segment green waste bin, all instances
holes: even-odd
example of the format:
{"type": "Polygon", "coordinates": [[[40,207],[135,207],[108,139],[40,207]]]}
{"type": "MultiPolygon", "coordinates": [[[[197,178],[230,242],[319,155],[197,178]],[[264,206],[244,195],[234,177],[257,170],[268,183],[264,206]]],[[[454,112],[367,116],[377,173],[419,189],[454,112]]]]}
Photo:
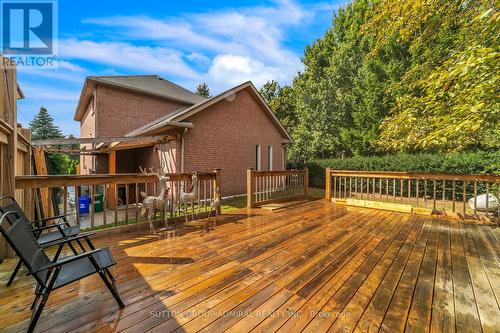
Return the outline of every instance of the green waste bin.
{"type": "Polygon", "coordinates": [[[103,210],[103,193],[97,193],[94,197],[94,212],[102,212],[103,210]]]}

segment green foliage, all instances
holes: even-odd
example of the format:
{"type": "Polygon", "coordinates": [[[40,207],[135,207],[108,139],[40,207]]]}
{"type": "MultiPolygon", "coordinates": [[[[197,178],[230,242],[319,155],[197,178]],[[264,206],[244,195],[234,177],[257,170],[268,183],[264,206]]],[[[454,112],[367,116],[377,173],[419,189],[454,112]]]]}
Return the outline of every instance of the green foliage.
{"type": "Polygon", "coordinates": [[[208,86],[207,83],[200,83],[197,87],[195,93],[198,95],[206,98],[210,98],[210,91],[208,86]]]}
{"type": "MultiPolygon", "coordinates": [[[[63,138],[63,135],[60,129],[54,123],[53,119],[48,112],[46,108],[42,106],[29,125],[32,135],[33,140],[51,139],[58,138],[63,138]]],[[[49,161],[48,169],[51,174],[66,174],[68,170],[68,157],[62,154],[54,153],[48,155],[48,163],[49,161]]]]}
{"type": "MultiPolygon", "coordinates": [[[[325,183],[325,168],[329,165],[332,169],[345,170],[388,171],[422,172],[445,173],[472,174],[500,174],[500,152],[471,152],[469,153],[433,154],[426,153],[412,154],[403,154],[369,157],[357,157],[342,159],[321,159],[312,161],[305,164],[309,169],[310,179],[310,185],[313,187],[324,187],[325,183]]],[[[300,167],[298,164],[292,167],[300,167]]]]}
{"type": "Polygon", "coordinates": [[[494,150],[500,148],[499,101],[500,92],[498,76],[500,62],[499,51],[498,10],[492,2],[484,0],[463,1],[453,0],[382,0],[378,1],[354,0],[335,14],[332,26],[322,37],[306,47],[303,58],[304,70],[295,77],[291,86],[282,88],[273,80],[264,86],[262,92],[278,118],[286,122],[295,143],[288,148],[288,159],[294,163],[302,163],[308,160],[333,156],[337,157],[409,152],[461,152],[475,150],[494,150]]]}
{"type": "Polygon", "coordinates": [[[31,132],[32,140],[36,140],[58,138],[62,138],[63,135],[60,129],[54,123],[53,119],[48,112],[46,108],[42,106],[29,125],[31,132]]]}
{"type": "Polygon", "coordinates": [[[428,0],[426,1],[414,1],[417,8],[408,8],[407,3],[387,1],[379,9],[379,15],[386,16],[401,7],[399,13],[406,19],[404,26],[394,22],[376,31],[379,35],[384,36],[395,31],[399,32],[401,40],[408,42],[414,55],[422,55],[398,84],[406,87],[405,92],[399,96],[389,116],[382,125],[381,139],[377,144],[382,150],[403,151],[462,151],[480,148],[485,149],[500,149],[500,107],[499,103],[500,87],[499,77],[500,63],[498,24],[498,14],[487,1],[473,1],[469,2],[428,0]],[[416,33],[415,26],[421,27],[416,33]]]}
{"type": "Polygon", "coordinates": [[[297,126],[297,113],[295,107],[295,94],[293,88],[289,86],[281,87],[278,82],[273,80],[265,83],[260,90],[260,93],[286,129],[290,131],[297,126]]]}

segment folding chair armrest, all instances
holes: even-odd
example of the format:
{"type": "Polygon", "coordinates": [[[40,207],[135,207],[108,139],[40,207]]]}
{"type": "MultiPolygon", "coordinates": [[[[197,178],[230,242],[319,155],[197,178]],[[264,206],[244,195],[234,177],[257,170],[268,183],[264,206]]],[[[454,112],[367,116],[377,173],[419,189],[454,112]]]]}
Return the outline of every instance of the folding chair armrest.
{"type": "Polygon", "coordinates": [[[85,234],[80,234],[73,237],[70,237],[53,242],[42,245],[42,247],[49,247],[57,245],[59,245],[67,243],[81,239],[88,239],[88,237],[93,235],[96,233],[83,233],[85,234]]]}
{"type": "Polygon", "coordinates": [[[56,228],[56,226],[59,230],[60,227],[66,226],[66,223],[60,222],[61,223],[57,223],[40,227],[34,227],[32,230],[33,232],[42,231],[47,229],[56,228]]]}
{"type": "Polygon", "coordinates": [[[67,221],[66,217],[70,215],[69,214],[67,215],[61,214],[59,215],[42,219],[41,219],[31,222],[37,224],[42,223],[42,225],[49,221],[59,219],[63,219],[64,223],[70,224],[67,221]]]}
{"type": "Polygon", "coordinates": [[[63,266],[64,265],[81,259],[85,257],[90,257],[94,254],[102,250],[100,249],[96,249],[94,250],[93,250],[69,257],[64,258],[43,266],[31,272],[31,274],[35,274],[45,270],[59,266],[63,266]]]}

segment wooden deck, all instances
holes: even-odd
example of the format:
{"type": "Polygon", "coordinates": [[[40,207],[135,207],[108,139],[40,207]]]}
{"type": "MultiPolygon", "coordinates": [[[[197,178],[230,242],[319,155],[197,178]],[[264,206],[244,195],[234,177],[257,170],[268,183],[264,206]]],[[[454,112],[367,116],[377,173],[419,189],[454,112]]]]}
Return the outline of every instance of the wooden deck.
{"type": "MultiPolygon", "coordinates": [[[[178,237],[161,239],[150,235],[126,234],[95,240],[99,246],[110,246],[118,263],[114,270],[118,286],[126,307],[120,310],[99,279],[90,277],[53,293],[37,327],[38,331],[63,332],[69,331],[186,332],[198,331],[215,332],[230,331],[281,332],[419,331],[500,332],[500,227],[463,223],[430,217],[342,206],[316,201],[275,212],[256,210],[249,215],[244,211],[219,217],[215,230],[208,229],[205,221],[191,222],[181,228],[178,237]]],[[[27,325],[34,284],[30,277],[19,277],[10,289],[4,286],[15,261],[9,260],[0,266],[0,331],[13,332],[23,331],[27,325]]]]}

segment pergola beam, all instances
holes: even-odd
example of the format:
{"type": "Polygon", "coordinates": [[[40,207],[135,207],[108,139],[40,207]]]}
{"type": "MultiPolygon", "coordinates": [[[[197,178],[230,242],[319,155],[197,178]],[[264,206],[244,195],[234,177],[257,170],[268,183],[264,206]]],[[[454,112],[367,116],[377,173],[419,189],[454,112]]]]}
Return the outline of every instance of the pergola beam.
{"type": "Polygon", "coordinates": [[[127,137],[112,137],[90,138],[71,138],[51,139],[35,140],[31,142],[32,146],[64,145],[91,144],[100,144],[118,142],[122,143],[126,142],[131,143],[141,143],[152,142],[152,143],[166,140],[170,136],[162,135],[155,135],[151,136],[127,137]]]}

